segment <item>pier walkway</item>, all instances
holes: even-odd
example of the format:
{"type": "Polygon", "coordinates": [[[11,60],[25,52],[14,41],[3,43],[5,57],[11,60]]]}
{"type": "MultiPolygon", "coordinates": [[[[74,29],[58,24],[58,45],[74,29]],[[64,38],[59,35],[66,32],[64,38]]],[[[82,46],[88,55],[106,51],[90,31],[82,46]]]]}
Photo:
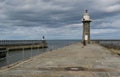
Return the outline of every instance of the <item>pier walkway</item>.
{"type": "Polygon", "coordinates": [[[1,68],[0,71],[0,77],[120,77],[120,56],[117,55],[112,53],[108,50],[101,46],[96,44],[92,45],[88,45],[84,47],[79,43],[77,43],[66,47],[44,53],[27,60],[26,60],[8,68],[8,67],[1,68]]]}

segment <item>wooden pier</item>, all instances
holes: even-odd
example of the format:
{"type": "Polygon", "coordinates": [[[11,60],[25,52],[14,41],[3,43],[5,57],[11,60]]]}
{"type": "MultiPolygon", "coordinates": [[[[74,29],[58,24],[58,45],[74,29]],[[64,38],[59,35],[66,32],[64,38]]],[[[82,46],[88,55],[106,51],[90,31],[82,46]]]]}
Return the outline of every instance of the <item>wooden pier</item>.
{"type": "Polygon", "coordinates": [[[91,44],[84,47],[81,43],[77,43],[66,47],[44,53],[27,60],[23,61],[22,62],[7,66],[0,69],[0,77],[120,77],[120,56],[116,55],[117,54],[112,54],[110,51],[103,47],[97,44],[91,44]]]}

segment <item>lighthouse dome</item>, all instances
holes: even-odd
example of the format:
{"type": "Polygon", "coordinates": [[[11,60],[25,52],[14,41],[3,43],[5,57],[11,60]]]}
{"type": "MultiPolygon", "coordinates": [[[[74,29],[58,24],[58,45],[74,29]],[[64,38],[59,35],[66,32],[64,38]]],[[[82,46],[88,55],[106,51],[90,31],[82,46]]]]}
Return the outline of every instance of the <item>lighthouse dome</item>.
{"type": "Polygon", "coordinates": [[[91,21],[90,17],[87,11],[87,9],[83,16],[83,21],[91,21]]]}

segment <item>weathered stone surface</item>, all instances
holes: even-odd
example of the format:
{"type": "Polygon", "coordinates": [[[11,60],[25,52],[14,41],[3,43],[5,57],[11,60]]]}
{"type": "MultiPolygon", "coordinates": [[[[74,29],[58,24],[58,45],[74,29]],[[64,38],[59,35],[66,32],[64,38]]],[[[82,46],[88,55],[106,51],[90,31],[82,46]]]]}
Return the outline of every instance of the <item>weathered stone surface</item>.
{"type": "Polygon", "coordinates": [[[1,69],[0,72],[0,77],[119,77],[120,75],[120,57],[114,54],[113,54],[108,50],[98,45],[88,45],[84,47],[79,43],[59,49],[44,53],[45,54],[41,54],[23,62],[15,65],[13,67],[1,69]]]}

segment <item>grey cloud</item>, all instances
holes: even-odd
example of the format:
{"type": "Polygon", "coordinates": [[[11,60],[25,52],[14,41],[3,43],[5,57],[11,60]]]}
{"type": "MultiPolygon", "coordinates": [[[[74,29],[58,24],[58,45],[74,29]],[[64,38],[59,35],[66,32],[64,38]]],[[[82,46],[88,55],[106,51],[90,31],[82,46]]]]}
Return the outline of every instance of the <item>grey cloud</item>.
{"type": "MultiPolygon", "coordinates": [[[[57,4],[59,4],[58,6],[63,7],[61,8],[63,9],[59,9],[60,8],[53,10],[54,9],[50,10],[49,9],[47,10],[39,9],[39,8],[40,7],[34,7],[34,9],[24,9],[22,5],[23,5],[24,1],[23,2],[21,5],[21,6],[15,6],[18,4],[18,2],[19,2],[19,5],[20,5],[21,1],[16,1],[15,0],[13,1],[8,1],[7,4],[8,6],[12,6],[14,8],[7,8],[6,15],[8,16],[9,20],[20,20],[26,23],[24,24],[23,22],[21,26],[24,25],[22,26],[26,26],[27,22],[29,24],[31,22],[35,22],[41,25],[41,26],[44,25],[48,25],[49,28],[49,26],[51,27],[53,26],[54,28],[56,24],[56,27],[60,26],[57,24],[61,24],[59,25],[64,26],[64,24],[78,23],[80,20],[83,12],[82,12],[85,8],[83,8],[85,4],[84,4],[85,2],[87,6],[85,7],[87,7],[91,4],[93,3],[91,2],[88,3],[86,2],[87,1],[76,1],[78,0],[72,1],[58,1],[54,0],[52,1],[49,0],[50,3],[51,2],[55,5],[51,5],[51,4],[48,5],[52,6],[56,5],[54,6],[57,6],[57,4]],[[68,8],[66,7],[71,7],[71,9],[66,10],[62,10],[65,8],[68,8]],[[59,19],[57,20],[58,19],[53,19],[52,16],[55,16],[59,19]],[[62,3],[67,3],[67,2],[70,4],[64,4],[62,3]],[[34,11],[36,10],[40,10],[38,12],[34,11]],[[62,15],[58,16],[60,15],[58,14],[64,14],[62,15]],[[80,2],[84,2],[82,3],[80,2]]],[[[100,17],[104,17],[106,16],[105,12],[103,15],[103,13],[99,13],[95,12],[97,13],[93,13],[93,18],[100,17]],[[98,14],[98,17],[97,16],[98,14]]],[[[15,25],[20,25],[17,23],[12,23],[15,25]]],[[[48,1],[48,0],[47,1],[44,1],[44,3],[46,2],[47,5],[48,3],[48,1]]],[[[47,6],[42,6],[40,8],[42,7],[43,7],[43,8],[47,6]]],[[[33,5],[35,4],[31,4],[31,6],[33,5]]],[[[38,26],[40,25],[35,25],[38,26]]],[[[27,26],[29,26],[28,24],[27,26]]],[[[30,26],[32,26],[31,24],[30,26]]]]}
{"type": "MultiPolygon", "coordinates": [[[[0,14],[0,27],[1,29],[5,28],[9,29],[13,27],[25,27],[29,28],[34,27],[38,27],[55,28],[61,28],[68,25],[74,24],[78,24],[82,23],[81,20],[83,13],[85,9],[88,9],[92,19],[93,19],[93,23],[91,25],[91,29],[108,29],[115,28],[113,29],[120,28],[120,27],[116,26],[117,25],[120,23],[114,21],[119,20],[120,16],[119,14],[120,10],[119,11],[120,3],[119,5],[120,1],[118,0],[81,0],[0,0],[0,9],[1,7],[0,14]],[[114,8],[118,8],[116,9],[114,11],[114,8]],[[101,21],[96,21],[99,20],[101,21]],[[105,25],[107,26],[104,26],[105,25]],[[9,26],[11,27],[8,27],[9,26]]],[[[70,30],[74,30],[77,28],[72,28],[74,29],[70,29],[70,30]]],[[[57,36],[57,33],[56,34],[57,36]]]]}

